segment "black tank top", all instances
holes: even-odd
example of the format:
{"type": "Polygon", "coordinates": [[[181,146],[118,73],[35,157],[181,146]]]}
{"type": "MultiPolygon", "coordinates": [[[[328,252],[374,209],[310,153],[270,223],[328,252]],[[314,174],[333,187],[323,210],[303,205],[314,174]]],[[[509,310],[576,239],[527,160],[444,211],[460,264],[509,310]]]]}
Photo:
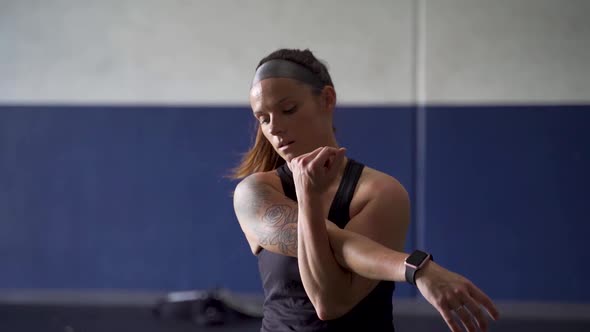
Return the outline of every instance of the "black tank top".
{"type": "MultiPolygon", "coordinates": [[[[258,264],[265,295],[261,332],[290,331],[321,332],[351,330],[355,331],[390,332],[394,331],[392,312],[392,297],[395,286],[394,282],[386,281],[380,282],[377,287],[345,315],[335,320],[323,321],[319,319],[310,300],[305,291],[300,277],[297,258],[274,253],[263,249],[258,255],[258,264]]],[[[345,171],[336,194],[330,208],[328,219],[343,229],[350,219],[349,212],[350,204],[364,165],[349,158],[345,171]]],[[[286,196],[297,201],[293,178],[291,171],[285,164],[277,169],[286,196]]]]}

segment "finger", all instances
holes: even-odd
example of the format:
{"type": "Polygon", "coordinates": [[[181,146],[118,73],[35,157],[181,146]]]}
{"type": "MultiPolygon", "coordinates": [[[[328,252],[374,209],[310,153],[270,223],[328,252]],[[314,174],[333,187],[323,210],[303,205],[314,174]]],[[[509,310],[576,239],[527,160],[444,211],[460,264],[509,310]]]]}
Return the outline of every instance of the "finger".
{"type": "Polygon", "coordinates": [[[324,151],[326,147],[320,147],[305,155],[301,160],[304,165],[308,164],[316,158],[317,158],[318,155],[324,151]]]}
{"type": "Polygon", "coordinates": [[[462,331],[459,325],[452,314],[451,310],[447,309],[438,309],[441,314],[444,320],[451,330],[453,332],[462,332],[462,331]]]}
{"type": "Polygon", "coordinates": [[[326,165],[329,159],[335,155],[335,153],[334,149],[329,147],[324,147],[315,157],[311,162],[310,160],[310,166],[315,169],[318,168],[325,167],[328,165],[326,165]]]}
{"type": "Polygon", "coordinates": [[[324,148],[324,146],[320,146],[312,151],[305,153],[302,154],[297,157],[293,158],[293,160],[297,159],[301,159],[313,154],[315,155],[316,154],[324,148]]]}
{"type": "Polygon", "coordinates": [[[485,293],[475,286],[476,285],[471,284],[469,288],[469,292],[472,297],[479,303],[484,306],[492,318],[495,320],[499,319],[499,315],[500,315],[498,310],[492,301],[485,293]]]}
{"type": "Polygon", "coordinates": [[[473,321],[472,316],[469,310],[464,306],[460,306],[454,310],[455,313],[459,318],[463,324],[466,330],[470,332],[476,332],[476,327],[473,321]]]}
{"type": "Polygon", "coordinates": [[[328,159],[329,165],[326,165],[327,168],[329,173],[336,173],[340,170],[345,158],[345,154],[346,150],[344,148],[340,148],[335,151],[335,155],[331,157],[328,159]]]}
{"type": "Polygon", "coordinates": [[[488,322],[479,304],[471,298],[467,297],[463,300],[465,300],[465,305],[474,317],[477,324],[481,331],[487,331],[488,326],[488,322]]]}

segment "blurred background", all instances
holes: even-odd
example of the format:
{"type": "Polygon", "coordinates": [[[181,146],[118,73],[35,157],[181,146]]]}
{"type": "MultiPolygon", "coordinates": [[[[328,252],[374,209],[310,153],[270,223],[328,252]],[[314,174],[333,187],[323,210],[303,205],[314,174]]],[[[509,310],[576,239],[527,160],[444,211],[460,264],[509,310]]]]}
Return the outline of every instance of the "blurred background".
{"type": "MultiPolygon", "coordinates": [[[[338,139],[352,157],[397,177],[411,194],[413,209],[406,250],[428,249],[440,264],[469,278],[498,303],[506,319],[492,326],[492,331],[590,331],[589,251],[590,145],[590,2],[582,0],[461,0],[319,1],[141,0],[66,1],[0,0],[0,330],[12,331],[193,330],[194,325],[157,325],[144,310],[166,292],[221,288],[255,297],[262,293],[255,257],[251,254],[233,212],[231,194],[236,182],[226,177],[250,145],[255,122],[248,103],[249,84],[259,59],[278,48],[308,48],[328,65],[339,96],[335,117],[338,139]]],[[[413,288],[399,283],[393,299],[399,331],[446,331],[442,320],[413,288]]]]}

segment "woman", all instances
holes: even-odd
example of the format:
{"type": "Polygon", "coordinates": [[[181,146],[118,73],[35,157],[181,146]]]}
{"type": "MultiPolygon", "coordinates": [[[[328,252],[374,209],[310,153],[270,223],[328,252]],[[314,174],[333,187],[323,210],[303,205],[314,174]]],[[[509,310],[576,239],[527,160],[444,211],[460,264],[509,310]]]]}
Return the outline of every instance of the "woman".
{"type": "Polygon", "coordinates": [[[250,101],[254,116],[259,122],[255,143],[235,171],[235,178],[241,179],[234,192],[234,207],[237,218],[253,253],[257,256],[265,294],[264,313],[261,331],[333,331],[347,329],[370,331],[394,331],[392,312],[392,298],[395,282],[408,282],[416,286],[424,297],[438,310],[452,331],[461,331],[460,323],[469,331],[486,330],[488,322],[482,305],[494,319],[498,319],[498,312],[491,300],[466,278],[445,269],[433,261],[431,254],[417,250],[410,254],[402,252],[410,219],[410,204],[407,192],[395,178],[347,157],[346,150],[338,145],[333,128],[333,113],[336,103],[336,91],[326,67],[308,50],[280,49],[263,58],[257,66],[250,92],[250,101]]]}

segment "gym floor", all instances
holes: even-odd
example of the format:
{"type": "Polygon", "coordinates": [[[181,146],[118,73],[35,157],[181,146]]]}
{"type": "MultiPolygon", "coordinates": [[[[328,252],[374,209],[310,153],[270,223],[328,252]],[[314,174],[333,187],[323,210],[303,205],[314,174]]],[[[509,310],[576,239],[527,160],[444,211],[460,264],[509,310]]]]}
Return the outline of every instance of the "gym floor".
{"type": "MultiPolygon", "coordinates": [[[[127,332],[131,331],[154,332],[164,331],[168,332],[211,331],[223,332],[238,331],[246,332],[259,330],[260,320],[256,318],[237,320],[218,326],[201,326],[187,319],[157,317],[154,313],[155,304],[161,295],[144,295],[140,296],[123,293],[102,294],[97,296],[86,294],[69,293],[65,295],[28,293],[24,294],[0,292],[0,331],[23,332],[127,332]]],[[[491,322],[489,331],[498,332],[543,332],[547,331],[574,332],[590,332],[590,309],[589,305],[549,304],[518,304],[498,303],[503,318],[496,322],[491,322]]],[[[410,302],[399,300],[394,302],[394,315],[396,332],[439,332],[450,331],[437,312],[426,302],[410,302]]],[[[250,300],[256,307],[261,303],[257,300],[250,300]]]]}
{"type": "MultiPolygon", "coordinates": [[[[201,327],[189,321],[175,320],[161,320],[153,316],[150,310],[145,308],[79,306],[75,307],[55,306],[48,305],[34,306],[2,305],[0,309],[0,330],[15,332],[108,332],[127,332],[131,331],[154,332],[165,331],[169,332],[210,331],[224,332],[237,331],[258,331],[260,324],[259,320],[254,320],[214,327],[201,327]]],[[[542,320],[507,318],[491,324],[489,331],[504,332],[532,332],[557,331],[564,332],[571,331],[590,332],[590,320],[584,320],[575,321],[569,320],[542,320]]],[[[395,323],[397,332],[425,332],[450,331],[438,317],[427,317],[403,315],[397,315],[395,323]]]]}

